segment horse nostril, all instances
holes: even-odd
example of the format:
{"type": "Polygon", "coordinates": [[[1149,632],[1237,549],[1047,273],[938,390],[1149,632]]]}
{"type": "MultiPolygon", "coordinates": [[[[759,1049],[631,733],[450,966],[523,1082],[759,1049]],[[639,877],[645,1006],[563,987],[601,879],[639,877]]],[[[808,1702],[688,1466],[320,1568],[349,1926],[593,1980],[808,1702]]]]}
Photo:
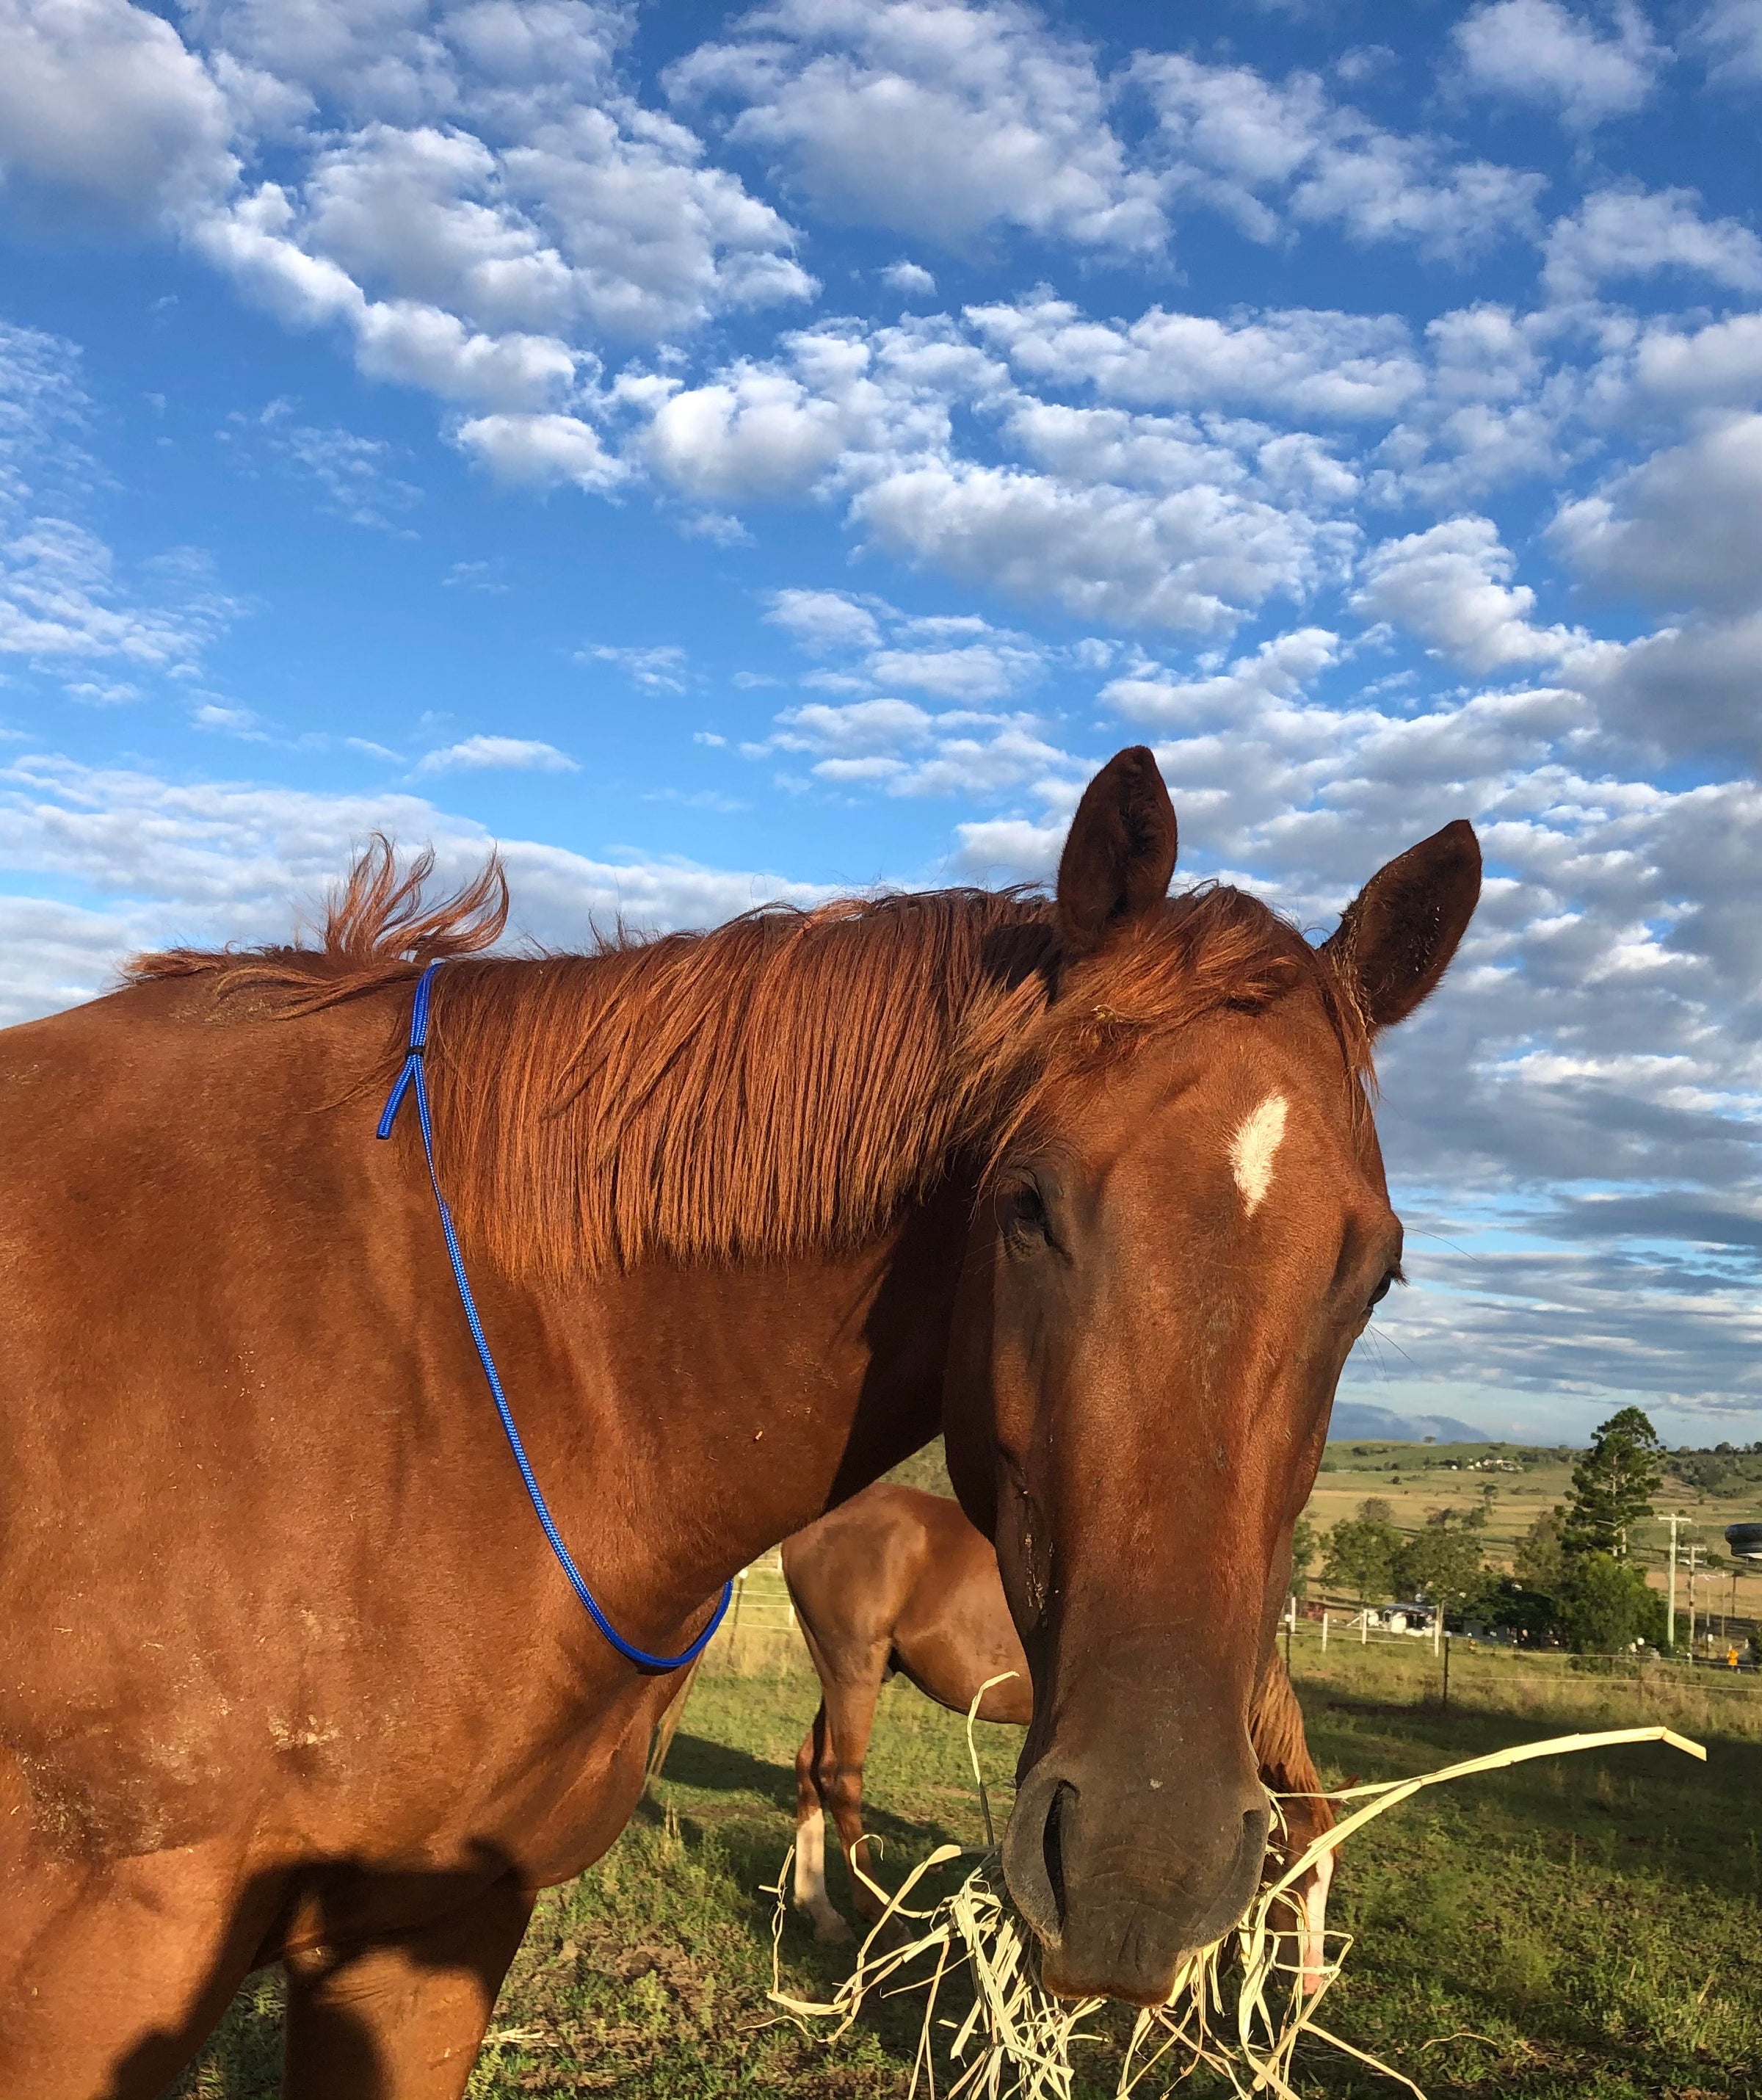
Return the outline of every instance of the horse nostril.
{"type": "Polygon", "coordinates": [[[1062,1930],[1066,1913],[1066,1895],[1063,1851],[1063,1822],[1077,1798],[1077,1791],[1068,1782],[1060,1781],[1055,1789],[1045,1823],[1042,1840],[1044,1864],[1059,1928],[1062,1930]]]}

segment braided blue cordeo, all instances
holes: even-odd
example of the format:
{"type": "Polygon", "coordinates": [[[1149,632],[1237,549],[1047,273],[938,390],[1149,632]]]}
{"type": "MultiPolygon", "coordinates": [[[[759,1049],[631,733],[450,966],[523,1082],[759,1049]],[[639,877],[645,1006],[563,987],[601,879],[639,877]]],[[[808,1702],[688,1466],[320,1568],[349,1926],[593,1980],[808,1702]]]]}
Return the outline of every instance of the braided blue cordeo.
{"type": "Polygon", "coordinates": [[[416,982],[407,1055],[379,1122],[377,1135],[380,1140],[390,1138],[405,1095],[413,1089],[427,1166],[457,1290],[478,1355],[518,1467],[541,1526],[566,1577],[601,1635],[619,1654],[643,1670],[670,1671],[693,1661],[708,1643],[729,1608],[733,1584],[726,1582],[710,1621],[695,1639],[679,1654],[669,1657],[650,1653],[624,1639],[612,1626],[575,1565],[542,1494],[519,1434],[475,1305],[450,1210],[441,1191],[435,1164],[430,1111],[424,1070],[432,981],[441,964],[429,964],[416,982]]]}

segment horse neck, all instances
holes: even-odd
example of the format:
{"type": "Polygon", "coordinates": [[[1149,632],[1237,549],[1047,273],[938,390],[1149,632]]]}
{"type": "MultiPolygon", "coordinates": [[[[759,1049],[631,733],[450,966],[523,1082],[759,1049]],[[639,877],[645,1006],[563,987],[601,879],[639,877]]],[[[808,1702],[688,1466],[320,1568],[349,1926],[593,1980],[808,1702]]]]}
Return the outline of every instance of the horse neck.
{"type": "Polygon", "coordinates": [[[929,1440],[940,1427],[947,1338],[971,1199],[971,1189],[953,1181],[905,1215],[886,1236],[852,1255],[742,1264],[650,1264],[562,1293],[539,1285],[535,1309],[567,1368],[535,1401],[562,1424],[557,1440],[588,1442],[576,1522],[606,1530],[605,1481],[623,1482],[623,1507],[611,1514],[624,1551],[648,1568],[650,1586],[686,1609],[723,1578],[860,1489],[929,1440]]]}

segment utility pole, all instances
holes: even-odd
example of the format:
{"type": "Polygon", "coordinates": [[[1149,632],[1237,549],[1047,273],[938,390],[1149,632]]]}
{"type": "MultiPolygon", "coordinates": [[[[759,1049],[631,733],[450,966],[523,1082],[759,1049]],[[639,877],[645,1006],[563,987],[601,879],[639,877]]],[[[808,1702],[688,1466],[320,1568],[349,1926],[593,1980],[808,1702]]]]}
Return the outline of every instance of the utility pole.
{"type": "Polygon", "coordinates": [[[1670,1525],[1668,1598],[1667,1617],[1667,1646],[1673,1652],[1676,1645],[1676,1581],[1679,1527],[1685,1520],[1680,1513],[1672,1512],[1667,1520],[1670,1525]]]}
{"type": "Polygon", "coordinates": [[[1693,1659],[1695,1630],[1695,1581],[1704,1549],[1698,1545],[1690,1545],[1685,1551],[1688,1574],[1688,1646],[1691,1660],[1693,1659]]]}

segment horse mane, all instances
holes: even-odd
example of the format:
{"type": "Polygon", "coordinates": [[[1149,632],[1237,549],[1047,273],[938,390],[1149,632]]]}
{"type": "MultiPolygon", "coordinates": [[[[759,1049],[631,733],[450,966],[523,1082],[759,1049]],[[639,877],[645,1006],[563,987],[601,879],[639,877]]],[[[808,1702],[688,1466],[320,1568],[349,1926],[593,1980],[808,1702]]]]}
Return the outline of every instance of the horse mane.
{"type": "MultiPolygon", "coordinates": [[[[1271,1789],[1280,1794],[1321,1796],[1323,1785],[1309,1749],[1301,1709],[1284,1665],[1275,1654],[1258,1684],[1251,1714],[1250,1731],[1258,1763],[1271,1789]]],[[[1331,1828],[1335,1820],[1332,1803],[1321,1798],[1306,1804],[1307,1814],[1324,1829],[1331,1828]]]]}
{"type": "MultiPolygon", "coordinates": [[[[908,1205],[928,1197],[964,1151],[981,1178],[1007,1148],[1099,1062],[1220,1005],[1256,1011],[1309,984],[1334,1021],[1356,1110],[1370,1063],[1364,1027],[1326,959],[1262,903],[1229,887],[1203,887],[1177,898],[1092,960],[1066,964],[1050,899],[1025,892],[956,889],[844,900],[809,910],[768,904],[708,931],[602,938],[588,952],[486,956],[508,921],[508,885],[496,859],[452,898],[425,904],[431,853],[401,871],[392,845],[373,841],[330,901],[321,946],[146,954],[128,966],[129,980],[205,979],[216,998],[254,991],[251,1008],[295,1017],[403,986],[436,959],[452,964],[435,981],[428,1059],[441,1178],[463,1233],[507,1271],[562,1279],[661,1259],[687,1263],[836,1254],[873,1242],[908,1205]]],[[[388,1010],[384,1077],[402,1057],[407,1009],[388,1010]]]]}

